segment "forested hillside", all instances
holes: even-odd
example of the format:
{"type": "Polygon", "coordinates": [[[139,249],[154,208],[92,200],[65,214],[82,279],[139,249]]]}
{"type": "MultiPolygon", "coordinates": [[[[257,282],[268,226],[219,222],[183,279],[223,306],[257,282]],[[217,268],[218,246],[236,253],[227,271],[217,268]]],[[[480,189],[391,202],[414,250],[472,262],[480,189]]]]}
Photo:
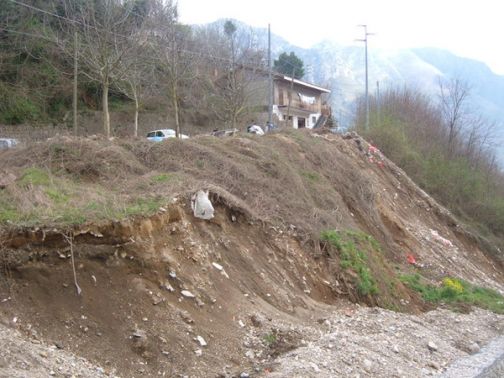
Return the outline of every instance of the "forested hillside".
{"type": "Polygon", "coordinates": [[[253,42],[253,34],[232,28],[227,30],[221,26],[192,27],[179,23],[176,5],[172,1],[149,0],[107,1],[40,0],[4,0],[0,9],[0,123],[9,124],[62,124],[78,128],[77,114],[103,109],[102,128],[105,134],[137,135],[139,111],[159,114],[178,130],[183,123],[207,126],[214,123],[229,124],[246,119],[254,109],[246,106],[250,92],[250,77],[264,67],[263,51],[253,42]],[[122,130],[120,125],[110,125],[110,110],[128,110],[131,114],[133,126],[131,130],[122,130]],[[239,68],[247,68],[249,75],[240,74],[239,68]]]}

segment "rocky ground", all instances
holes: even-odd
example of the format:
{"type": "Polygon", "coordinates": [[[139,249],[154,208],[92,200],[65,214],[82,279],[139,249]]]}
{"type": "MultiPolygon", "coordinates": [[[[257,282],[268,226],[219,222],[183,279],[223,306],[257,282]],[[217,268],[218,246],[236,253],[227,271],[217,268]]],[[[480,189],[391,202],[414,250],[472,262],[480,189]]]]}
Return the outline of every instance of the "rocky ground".
{"type": "Polygon", "coordinates": [[[106,377],[104,369],[87,361],[87,360],[61,348],[63,346],[49,345],[45,344],[35,339],[28,339],[18,331],[5,325],[0,325],[0,338],[1,342],[0,355],[0,378],[44,378],[53,376],[58,377],[106,377]]]}
{"type": "MultiPolygon", "coordinates": [[[[223,366],[219,377],[417,377],[439,376],[447,378],[475,377],[482,373],[481,377],[499,377],[503,365],[498,359],[504,350],[504,316],[477,309],[467,314],[456,313],[445,309],[439,309],[419,315],[406,315],[378,308],[363,307],[349,303],[334,309],[334,313],[324,312],[326,316],[312,319],[312,323],[294,325],[281,318],[267,317],[260,313],[249,314],[241,324],[246,332],[243,341],[244,356],[250,361],[249,366],[239,369],[223,366]]],[[[0,377],[115,377],[120,375],[110,369],[100,367],[53,344],[49,345],[32,337],[28,338],[13,328],[16,324],[0,325],[0,338],[2,345],[0,352],[0,377]]]]}
{"type": "Polygon", "coordinates": [[[272,372],[264,372],[262,376],[273,377],[412,377],[435,376],[441,374],[456,360],[479,353],[481,348],[491,340],[504,332],[504,316],[477,309],[467,315],[440,309],[420,315],[405,315],[382,309],[355,306],[338,312],[322,321],[324,329],[312,333],[312,340],[304,340],[304,346],[291,351],[277,359],[277,365],[273,367],[272,372]]]}

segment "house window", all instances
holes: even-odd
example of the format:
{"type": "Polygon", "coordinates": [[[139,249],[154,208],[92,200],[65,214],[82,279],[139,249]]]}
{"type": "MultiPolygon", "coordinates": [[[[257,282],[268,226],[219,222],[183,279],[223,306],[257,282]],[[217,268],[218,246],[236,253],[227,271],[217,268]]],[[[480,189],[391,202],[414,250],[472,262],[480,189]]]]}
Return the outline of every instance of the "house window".
{"type": "Polygon", "coordinates": [[[318,121],[317,120],[316,116],[312,116],[312,121],[311,119],[312,124],[314,124],[318,121]]]}

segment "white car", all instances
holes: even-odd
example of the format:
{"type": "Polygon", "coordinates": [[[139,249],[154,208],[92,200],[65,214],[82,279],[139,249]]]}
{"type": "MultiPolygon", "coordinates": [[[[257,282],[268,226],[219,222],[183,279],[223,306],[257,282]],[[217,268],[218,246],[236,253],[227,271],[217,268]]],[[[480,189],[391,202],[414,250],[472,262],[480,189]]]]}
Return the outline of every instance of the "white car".
{"type": "MultiPolygon", "coordinates": [[[[157,142],[165,140],[165,139],[174,138],[176,137],[176,131],[172,129],[160,129],[158,130],[150,131],[147,135],[148,140],[157,142]]],[[[189,138],[189,136],[182,134],[180,134],[179,138],[181,139],[185,139],[189,138]]]]}
{"type": "Polygon", "coordinates": [[[15,147],[20,142],[16,139],[12,138],[0,138],[0,150],[5,149],[7,149],[15,147]]]}

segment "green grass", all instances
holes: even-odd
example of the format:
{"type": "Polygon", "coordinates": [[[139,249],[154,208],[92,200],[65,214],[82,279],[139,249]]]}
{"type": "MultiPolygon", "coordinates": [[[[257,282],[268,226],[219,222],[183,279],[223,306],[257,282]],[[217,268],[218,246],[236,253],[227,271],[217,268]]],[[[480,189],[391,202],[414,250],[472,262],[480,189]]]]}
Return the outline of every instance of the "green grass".
{"type": "Polygon", "coordinates": [[[473,285],[466,281],[455,278],[445,278],[441,284],[437,286],[425,283],[425,280],[418,274],[406,274],[399,277],[400,280],[412,289],[420,293],[423,299],[428,302],[437,303],[444,303],[456,305],[459,304],[467,304],[483,308],[500,314],[504,313],[504,297],[494,290],[473,285]]]}
{"type": "Polygon", "coordinates": [[[147,215],[155,213],[162,205],[162,198],[139,198],[134,201],[126,206],[124,210],[124,216],[147,215]]]}
{"type": "Polygon", "coordinates": [[[265,342],[268,346],[270,346],[276,342],[277,340],[276,334],[272,332],[273,333],[269,333],[263,336],[263,338],[265,342]]]}
{"type": "Polygon", "coordinates": [[[33,168],[28,168],[24,170],[18,182],[19,186],[25,187],[29,185],[38,186],[46,186],[50,185],[51,181],[48,172],[44,170],[38,168],[32,167],[33,168]]]}
{"type": "Polygon", "coordinates": [[[152,177],[151,180],[152,183],[164,183],[170,181],[173,177],[173,175],[172,174],[162,173],[163,174],[159,174],[152,177]]]}
{"type": "Polygon", "coordinates": [[[340,252],[340,267],[343,269],[350,269],[358,275],[355,283],[359,294],[364,296],[378,294],[378,288],[374,277],[367,263],[368,262],[367,249],[379,250],[379,244],[370,236],[361,232],[347,231],[337,231],[332,230],[322,232],[321,239],[328,242],[340,252]],[[367,244],[368,249],[359,247],[367,244]]]}
{"type": "MultiPolygon", "coordinates": [[[[99,185],[91,186],[84,186],[67,175],[60,176],[40,168],[32,167],[24,170],[16,182],[16,189],[11,191],[7,190],[0,191],[0,224],[8,223],[19,226],[25,226],[46,225],[63,227],[71,225],[77,225],[98,220],[118,220],[130,217],[153,215],[163,204],[163,199],[159,197],[149,197],[132,199],[127,195],[119,195],[114,191],[99,185]]],[[[159,174],[151,179],[157,183],[164,183],[171,179],[173,175],[165,174],[159,174]]]]}
{"type": "Polygon", "coordinates": [[[309,181],[313,183],[319,182],[320,181],[320,177],[318,173],[309,171],[302,171],[300,174],[309,181]]]}

